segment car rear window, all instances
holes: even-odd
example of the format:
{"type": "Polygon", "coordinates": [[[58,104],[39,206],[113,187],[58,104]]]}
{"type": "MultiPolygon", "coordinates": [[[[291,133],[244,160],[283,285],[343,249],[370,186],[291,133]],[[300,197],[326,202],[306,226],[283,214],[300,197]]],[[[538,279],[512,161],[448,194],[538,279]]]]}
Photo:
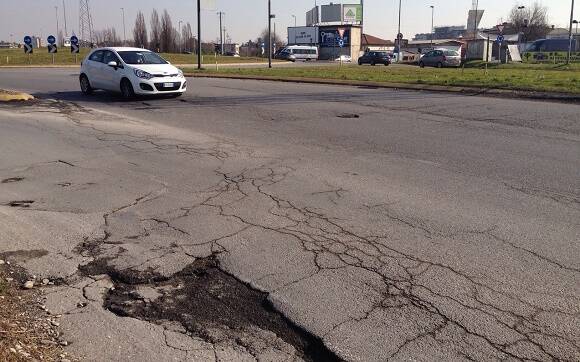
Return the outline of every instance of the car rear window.
{"type": "Polygon", "coordinates": [[[459,56],[459,53],[456,51],[448,50],[444,52],[446,56],[459,56]]]}

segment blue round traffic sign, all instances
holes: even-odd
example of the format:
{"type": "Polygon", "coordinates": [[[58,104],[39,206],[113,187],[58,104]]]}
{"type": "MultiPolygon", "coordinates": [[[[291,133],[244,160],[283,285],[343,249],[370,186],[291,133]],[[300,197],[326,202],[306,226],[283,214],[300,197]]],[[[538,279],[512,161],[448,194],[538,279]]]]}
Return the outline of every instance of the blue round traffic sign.
{"type": "Polygon", "coordinates": [[[49,37],[48,35],[47,42],[50,44],[55,44],[56,42],[56,38],[52,35],[50,35],[49,37]]]}
{"type": "Polygon", "coordinates": [[[503,43],[503,42],[505,39],[503,35],[498,35],[497,40],[498,43],[503,43]]]}
{"type": "Polygon", "coordinates": [[[341,47],[344,47],[345,43],[343,39],[341,39],[338,41],[339,47],[343,48],[341,47]]]}
{"type": "Polygon", "coordinates": [[[31,45],[32,43],[32,38],[29,36],[25,36],[24,39],[24,43],[28,45],[31,45]]]}
{"type": "Polygon", "coordinates": [[[73,35],[72,37],[71,35],[70,42],[73,44],[78,44],[79,42],[79,41],[78,37],[73,35]]]}

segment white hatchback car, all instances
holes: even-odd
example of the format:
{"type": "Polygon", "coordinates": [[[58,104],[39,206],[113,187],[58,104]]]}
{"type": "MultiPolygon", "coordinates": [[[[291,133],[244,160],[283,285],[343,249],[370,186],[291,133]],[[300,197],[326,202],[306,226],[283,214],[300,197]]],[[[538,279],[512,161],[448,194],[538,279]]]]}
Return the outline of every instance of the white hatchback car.
{"type": "Polygon", "coordinates": [[[186,91],[187,84],[182,71],[172,65],[157,54],[145,49],[122,47],[96,48],[82,61],[79,81],[81,89],[84,94],[91,94],[93,90],[99,89],[121,93],[127,99],[133,98],[136,94],[143,95],[154,95],[167,94],[179,96],[186,91]]]}

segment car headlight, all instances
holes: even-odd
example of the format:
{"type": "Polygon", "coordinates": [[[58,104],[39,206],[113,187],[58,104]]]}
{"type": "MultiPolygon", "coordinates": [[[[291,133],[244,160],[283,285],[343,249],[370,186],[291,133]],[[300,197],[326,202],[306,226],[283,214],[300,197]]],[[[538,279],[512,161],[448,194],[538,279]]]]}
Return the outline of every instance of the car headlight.
{"type": "Polygon", "coordinates": [[[179,69],[178,72],[178,76],[182,78],[184,77],[184,75],[183,71],[179,69]]]}
{"type": "Polygon", "coordinates": [[[153,78],[153,75],[145,71],[138,69],[134,69],[134,74],[138,77],[140,78],[149,80],[149,79],[153,78]]]}

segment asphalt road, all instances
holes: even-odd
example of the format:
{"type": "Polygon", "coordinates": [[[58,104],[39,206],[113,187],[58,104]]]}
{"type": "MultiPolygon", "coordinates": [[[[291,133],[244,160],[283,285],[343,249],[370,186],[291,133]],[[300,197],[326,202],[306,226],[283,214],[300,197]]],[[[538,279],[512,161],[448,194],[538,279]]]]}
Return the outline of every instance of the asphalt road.
{"type": "Polygon", "coordinates": [[[127,102],[109,94],[79,95],[76,75],[70,70],[0,70],[0,87],[35,93],[41,100],[33,105],[0,105],[0,180],[17,179],[0,185],[0,254],[11,256],[33,273],[62,281],[48,293],[47,306],[62,317],[63,334],[72,340],[71,352],[92,359],[166,360],[171,359],[229,360],[340,359],[359,361],[412,360],[580,360],[580,105],[380,89],[214,79],[189,79],[189,92],[180,99],[144,99],[127,102]],[[269,302],[286,317],[277,325],[261,309],[256,291],[265,292],[269,302]],[[196,307],[213,302],[230,309],[221,320],[219,311],[196,307]],[[258,300],[245,310],[236,300],[258,300]],[[195,291],[205,284],[210,301],[195,291]]]}

